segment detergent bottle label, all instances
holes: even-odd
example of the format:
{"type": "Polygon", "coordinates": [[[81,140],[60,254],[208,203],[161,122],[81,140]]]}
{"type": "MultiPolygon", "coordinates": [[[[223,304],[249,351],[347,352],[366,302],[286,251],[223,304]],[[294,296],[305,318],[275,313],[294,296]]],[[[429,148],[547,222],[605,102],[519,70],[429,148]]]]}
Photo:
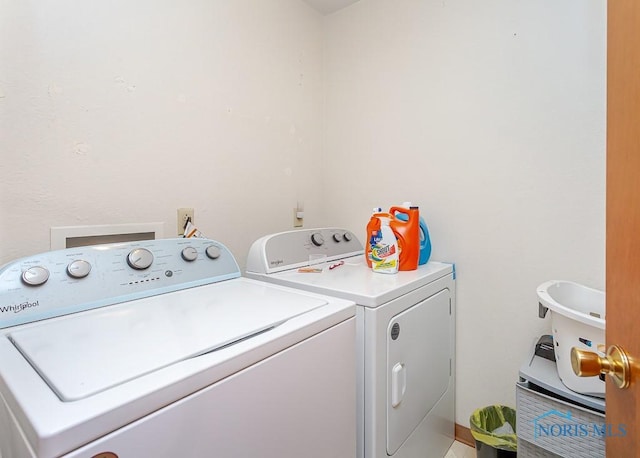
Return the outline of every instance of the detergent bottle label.
{"type": "Polygon", "coordinates": [[[392,265],[396,265],[392,256],[397,253],[395,245],[387,245],[376,243],[372,248],[372,258],[376,263],[385,262],[388,258],[392,265]]]}
{"type": "Polygon", "coordinates": [[[377,232],[373,233],[370,240],[371,252],[372,270],[376,272],[389,273],[396,273],[399,267],[398,250],[395,237],[389,226],[383,225],[377,232]]]}

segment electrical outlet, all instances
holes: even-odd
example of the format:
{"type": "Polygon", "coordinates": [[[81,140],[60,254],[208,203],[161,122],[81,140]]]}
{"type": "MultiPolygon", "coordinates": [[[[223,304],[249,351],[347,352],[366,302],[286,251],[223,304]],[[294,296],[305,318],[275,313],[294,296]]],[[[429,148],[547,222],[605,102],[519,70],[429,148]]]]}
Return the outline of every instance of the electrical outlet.
{"type": "Polygon", "coordinates": [[[191,223],[194,224],[194,208],[179,208],[177,211],[177,229],[178,235],[184,235],[184,230],[188,220],[190,219],[191,223]]]}
{"type": "Polygon", "coordinates": [[[294,208],[293,211],[293,227],[295,228],[299,227],[303,227],[303,217],[298,216],[302,216],[303,212],[298,208],[294,208]]]}

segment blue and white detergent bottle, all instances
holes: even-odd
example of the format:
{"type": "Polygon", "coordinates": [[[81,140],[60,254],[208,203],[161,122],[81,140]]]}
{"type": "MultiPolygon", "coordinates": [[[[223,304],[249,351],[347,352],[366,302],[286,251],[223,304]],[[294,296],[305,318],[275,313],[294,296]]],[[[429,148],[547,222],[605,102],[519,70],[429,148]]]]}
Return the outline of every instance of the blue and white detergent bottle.
{"type": "MultiPolygon", "coordinates": [[[[420,233],[420,249],[419,260],[418,264],[422,265],[427,263],[430,257],[432,249],[429,234],[428,228],[424,219],[421,215],[419,219],[420,233]]],[[[406,221],[408,218],[407,214],[401,213],[397,213],[393,216],[400,220],[406,221]]],[[[407,209],[414,205],[410,202],[405,202],[400,206],[407,209]]]]}

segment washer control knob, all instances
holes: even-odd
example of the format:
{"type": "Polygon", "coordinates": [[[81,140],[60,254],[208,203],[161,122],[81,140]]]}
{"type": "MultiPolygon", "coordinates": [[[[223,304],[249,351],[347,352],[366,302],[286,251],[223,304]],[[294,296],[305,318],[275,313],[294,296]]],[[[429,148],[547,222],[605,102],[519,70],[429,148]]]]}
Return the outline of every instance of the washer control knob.
{"type": "Polygon", "coordinates": [[[148,250],[144,248],[136,248],[129,253],[127,257],[127,261],[129,266],[137,270],[143,270],[148,268],[153,262],[154,258],[152,253],[148,250]]]}
{"type": "Polygon", "coordinates": [[[314,245],[320,247],[318,246],[322,246],[324,243],[324,239],[321,233],[315,233],[311,235],[311,240],[314,245]]]}
{"type": "Polygon", "coordinates": [[[40,266],[34,266],[29,268],[22,273],[22,281],[26,284],[32,286],[38,286],[44,284],[48,279],[50,274],[48,270],[44,267],[40,266]]]}
{"type": "Polygon", "coordinates": [[[339,243],[340,242],[342,241],[342,236],[341,238],[340,234],[335,233],[332,237],[334,241],[339,243]]]}
{"type": "Polygon", "coordinates": [[[84,278],[90,273],[91,269],[91,264],[84,260],[73,260],[67,267],[67,274],[71,277],[77,279],[84,278]]]}
{"type": "Polygon", "coordinates": [[[181,253],[182,258],[186,261],[190,262],[196,260],[198,256],[198,252],[197,251],[194,247],[188,246],[183,249],[181,253]]]}
{"type": "Polygon", "coordinates": [[[218,247],[214,245],[210,245],[205,250],[207,257],[214,260],[220,257],[221,253],[219,247],[218,247]]]}
{"type": "Polygon", "coordinates": [[[346,242],[350,242],[353,238],[352,234],[350,232],[346,232],[343,234],[343,238],[346,242]]]}

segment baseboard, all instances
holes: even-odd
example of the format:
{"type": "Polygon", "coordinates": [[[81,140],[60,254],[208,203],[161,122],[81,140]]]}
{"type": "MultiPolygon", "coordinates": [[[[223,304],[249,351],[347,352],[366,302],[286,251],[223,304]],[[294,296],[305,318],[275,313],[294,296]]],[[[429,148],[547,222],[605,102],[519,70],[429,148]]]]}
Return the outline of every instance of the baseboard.
{"type": "Polygon", "coordinates": [[[455,440],[463,443],[467,445],[475,448],[475,440],[472,435],[470,429],[456,423],[455,426],[455,440]]]}

